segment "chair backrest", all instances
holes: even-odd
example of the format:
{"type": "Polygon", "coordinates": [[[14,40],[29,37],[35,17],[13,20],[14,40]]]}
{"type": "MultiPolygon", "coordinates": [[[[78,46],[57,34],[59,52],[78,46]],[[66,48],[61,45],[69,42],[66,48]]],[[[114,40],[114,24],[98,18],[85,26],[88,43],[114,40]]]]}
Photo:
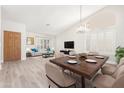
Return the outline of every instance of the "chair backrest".
{"type": "Polygon", "coordinates": [[[123,65],[124,65],[124,58],[123,56],[120,60],[119,64],[117,65],[117,69],[118,68],[123,65]]]}
{"type": "Polygon", "coordinates": [[[118,70],[114,73],[116,73],[115,76],[116,79],[112,87],[124,87],[124,65],[117,69],[118,70]]]}
{"type": "Polygon", "coordinates": [[[99,55],[99,53],[97,52],[90,51],[87,53],[95,55],[99,55]]]}
{"type": "Polygon", "coordinates": [[[122,75],[118,78],[117,78],[112,86],[114,88],[124,88],[124,75],[122,75]]]}
{"type": "Polygon", "coordinates": [[[46,64],[46,73],[49,78],[53,81],[59,85],[64,85],[64,76],[63,69],[60,67],[52,63],[48,62],[46,64]]]}
{"type": "Polygon", "coordinates": [[[66,55],[60,52],[55,52],[55,58],[64,57],[66,55]]]}
{"type": "Polygon", "coordinates": [[[118,78],[120,74],[124,72],[124,65],[121,66],[117,69],[116,70],[113,74],[114,79],[115,78],[118,78]]]}

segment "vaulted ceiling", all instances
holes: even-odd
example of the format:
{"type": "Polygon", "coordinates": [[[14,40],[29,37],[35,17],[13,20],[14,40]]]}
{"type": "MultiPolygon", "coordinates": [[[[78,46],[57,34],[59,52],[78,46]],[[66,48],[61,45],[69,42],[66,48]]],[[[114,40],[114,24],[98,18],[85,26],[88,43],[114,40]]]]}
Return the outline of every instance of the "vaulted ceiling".
{"type": "MultiPolygon", "coordinates": [[[[21,5],[15,6],[10,5],[8,6],[2,6],[2,12],[3,20],[11,20],[17,22],[24,23],[26,26],[26,31],[30,32],[45,33],[52,34],[54,35],[60,32],[64,31],[68,28],[70,27],[77,22],[79,22],[80,18],[80,6],[76,5],[43,5],[21,5]]],[[[106,6],[100,5],[82,5],[82,16],[81,18],[83,19],[91,15],[97,11],[101,9],[106,6]]]]}

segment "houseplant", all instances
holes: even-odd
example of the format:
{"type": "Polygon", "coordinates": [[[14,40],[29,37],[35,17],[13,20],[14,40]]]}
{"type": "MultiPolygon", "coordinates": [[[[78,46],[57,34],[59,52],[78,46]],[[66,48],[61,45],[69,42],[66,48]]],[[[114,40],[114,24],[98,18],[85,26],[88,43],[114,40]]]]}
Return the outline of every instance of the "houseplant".
{"type": "Polygon", "coordinates": [[[120,47],[120,46],[116,48],[116,52],[115,55],[117,64],[118,63],[119,63],[121,58],[124,57],[124,47],[120,47]]]}

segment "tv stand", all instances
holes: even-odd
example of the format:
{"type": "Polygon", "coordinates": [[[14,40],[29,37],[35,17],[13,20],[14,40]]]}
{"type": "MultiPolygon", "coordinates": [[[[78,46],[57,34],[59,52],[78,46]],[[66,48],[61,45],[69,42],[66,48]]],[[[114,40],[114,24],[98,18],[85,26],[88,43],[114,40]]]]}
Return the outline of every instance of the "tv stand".
{"type": "Polygon", "coordinates": [[[70,50],[61,50],[59,51],[65,54],[68,54],[69,56],[70,50]]]}

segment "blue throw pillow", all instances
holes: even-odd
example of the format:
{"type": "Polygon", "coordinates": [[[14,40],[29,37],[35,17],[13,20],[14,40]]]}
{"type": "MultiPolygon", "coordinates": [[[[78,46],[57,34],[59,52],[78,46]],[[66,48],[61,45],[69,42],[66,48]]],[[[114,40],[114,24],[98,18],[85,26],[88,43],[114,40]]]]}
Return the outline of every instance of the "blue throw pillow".
{"type": "Polygon", "coordinates": [[[34,50],[37,52],[38,52],[38,49],[34,50]]]}
{"type": "Polygon", "coordinates": [[[51,49],[49,48],[47,48],[47,51],[51,51],[51,49]]]}
{"type": "Polygon", "coordinates": [[[38,49],[34,48],[30,49],[34,52],[38,52],[38,49]]]}

